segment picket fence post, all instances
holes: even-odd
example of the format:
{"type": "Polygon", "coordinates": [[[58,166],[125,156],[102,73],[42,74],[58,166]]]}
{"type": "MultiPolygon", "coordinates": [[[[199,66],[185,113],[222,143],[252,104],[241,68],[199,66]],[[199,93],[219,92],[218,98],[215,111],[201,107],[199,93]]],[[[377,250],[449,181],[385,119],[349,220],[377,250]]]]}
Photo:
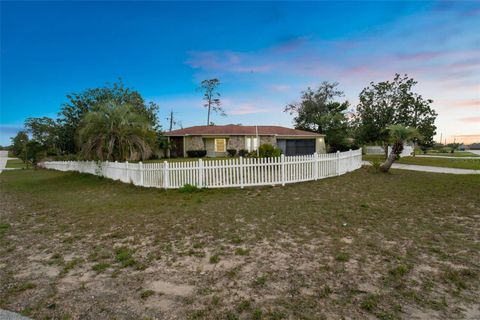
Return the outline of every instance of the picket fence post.
{"type": "Polygon", "coordinates": [[[348,154],[348,163],[347,172],[350,172],[351,170],[353,161],[352,156],[352,149],[349,149],[348,154]]]}
{"type": "Polygon", "coordinates": [[[128,183],[130,179],[129,172],[129,164],[127,160],[125,163],[125,168],[126,172],[125,174],[126,178],[126,182],[128,183]]]}
{"type": "Polygon", "coordinates": [[[337,164],[336,168],[337,166],[336,170],[337,168],[337,176],[340,175],[340,151],[337,151],[336,154],[337,159],[336,160],[337,164]]]}
{"type": "Polygon", "coordinates": [[[197,187],[202,188],[203,188],[204,182],[203,183],[204,177],[204,167],[203,160],[201,159],[198,160],[199,166],[199,186],[197,187]]]}
{"type": "Polygon", "coordinates": [[[318,180],[318,164],[319,158],[317,153],[315,151],[314,156],[314,166],[313,170],[314,174],[314,180],[318,180]]]}
{"type": "Polygon", "coordinates": [[[243,157],[240,157],[240,186],[242,190],[244,187],[244,182],[243,180],[244,176],[244,172],[243,157]]]}
{"type": "Polygon", "coordinates": [[[285,157],[283,153],[281,156],[281,176],[282,186],[285,186],[285,157]]]}
{"type": "Polygon", "coordinates": [[[166,161],[164,161],[164,188],[167,189],[168,189],[169,185],[169,163],[166,161]]]}
{"type": "Polygon", "coordinates": [[[143,164],[140,160],[139,165],[140,181],[140,185],[143,186],[144,182],[143,168],[143,164]]]}

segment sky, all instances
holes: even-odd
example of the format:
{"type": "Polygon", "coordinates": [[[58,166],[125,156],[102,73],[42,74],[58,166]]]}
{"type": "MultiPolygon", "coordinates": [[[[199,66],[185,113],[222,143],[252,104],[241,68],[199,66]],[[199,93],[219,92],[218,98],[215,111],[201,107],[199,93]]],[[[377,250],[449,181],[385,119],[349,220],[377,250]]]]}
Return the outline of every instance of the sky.
{"type": "Polygon", "coordinates": [[[419,82],[414,91],[434,101],[433,106],[438,113],[436,140],[472,142],[480,142],[480,1],[415,1],[261,2],[9,2],[1,1],[0,6],[0,145],[8,145],[12,136],[22,129],[24,120],[29,117],[56,116],[67,94],[112,83],[121,78],[125,85],[139,91],[146,100],[157,102],[160,106],[159,116],[165,129],[170,110],[183,127],[206,124],[207,111],[202,106],[202,94],[197,89],[202,80],[216,77],[221,80],[220,93],[227,116],[213,115],[214,124],[275,125],[292,126],[292,116],[283,112],[285,105],[298,101],[302,90],[317,86],[323,81],[337,81],[354,109],[361,90],[370,83],[393,79],[395,73],[407,74],[419,82]]]}

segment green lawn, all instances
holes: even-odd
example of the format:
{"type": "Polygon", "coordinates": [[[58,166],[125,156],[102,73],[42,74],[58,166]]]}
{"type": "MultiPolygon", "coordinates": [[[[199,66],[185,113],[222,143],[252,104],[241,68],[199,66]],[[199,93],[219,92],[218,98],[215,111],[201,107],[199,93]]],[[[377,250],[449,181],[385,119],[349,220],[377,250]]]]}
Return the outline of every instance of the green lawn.
{"type": "Polygon", "coordinates": [[[17,159],[13,160],[7,160],[6,167],[7,168],[19,168],[21,169],[26,168],[26,164],[21,160],[20,159],[17,159]]]}
{"type": "Polygon", "coordinates": [[[447,153],[431,152],[427,152],[427,154],[422,153],[424,152],[418,151],[417,150],[416,154],[421,155],[443,156],[450,157],[480,157],[479,155],[470,152],[464,151],[457,151],[453,153],[447,153]]]}
{"type": "Polygon", "coordinates": [[[0,308],[19,311],[36,319],[116,318],[131,319],[169,318],[188,319],[329,319],[349,318],[410,319],[416,317],[450,319],[478,313],[480,282],[480,243],[477,238],[480,227],[480,175],[450,175],[394,170],[389,174],[374,173],[371,168],[363,168],[345,175],[322,180],[279,187],[205,190],[191,193],[169,190],[140,188],[85,174],[39,170],[8,171],[0,174],[0,308]]]}
{"type": "MultiPolygon", "coordinates": [[[[467,159],[435,158],[413,157],[403,157],[399,160],[395,162],[397,163],[419,165],[441,167],[480,170],[480,159],[467,159]]],[[[368,161],[382,161],[386,158],[382,155],[363,155],[361,159],[368,161]]]]}

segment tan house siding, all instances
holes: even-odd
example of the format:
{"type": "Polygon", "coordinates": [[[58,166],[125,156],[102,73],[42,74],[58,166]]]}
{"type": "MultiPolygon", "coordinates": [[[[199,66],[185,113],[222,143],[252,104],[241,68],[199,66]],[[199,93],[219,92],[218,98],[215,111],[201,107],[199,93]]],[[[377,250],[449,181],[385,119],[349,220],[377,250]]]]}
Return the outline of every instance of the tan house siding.
{"type": "Polygon", "coordinates": [[[186,136],[185,139],[185,151],[194,150],[204,150],[205,148],[205,144],[203,138],[200,136],[186,136]]]}
{"type": "Polygon", "coordinates": [[[245,136],[230,136],[227,140],[227,149],[234,149],[238,151],[238,150],[245,149],[245,136]]]}
{"type": "Polygon", "coordinates": [[[259,146],[263,144],[269,144],[275,146],[276,146],[276,137],[274,136],[260,136],[259,146]]]}
{"type": "MultiPolygon", "coordinates": [[[[238,151],[242,149],[247,149],[246,142],[247,138],[255,138],[255,135],[234,135],[230,136],[226,135],[220,136],[207,136],[194,135],[190,136],[186,136],[182,137],[184,142],[183,146],[185,151],[184,156],[187,157],[186,151],[193,150],[207,150],[207,157],[224,157],[228,155],[228,152],[215,152],[215,139],[217,138],[226,139],[226,150],[230,149],[234,149],[238,151]]],[[[265,144],[277,146],[277,140],[279,139],[283,140],[296,139],[309,139],[315,140],[315,152],[320,153],[325,153],[326,151],[324,137],[292,136],[259,135],[259,140],[258,146],[265,144]]]]}

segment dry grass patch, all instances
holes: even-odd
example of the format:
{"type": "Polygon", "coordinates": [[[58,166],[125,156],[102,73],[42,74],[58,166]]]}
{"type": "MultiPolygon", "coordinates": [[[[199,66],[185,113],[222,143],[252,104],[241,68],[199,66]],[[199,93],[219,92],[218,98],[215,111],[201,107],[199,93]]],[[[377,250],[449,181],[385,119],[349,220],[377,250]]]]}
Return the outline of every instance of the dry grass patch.
{"type": "Polygon", "coordinates": [[[209,190],[190,192],[139,188],[87,175],[40,170],[5,171],[0,177],[0,308],[23,312],[35,318],[74,318],[248,319],[325,319],[347,317],[358,319],[479,318],[480,262],[480,176],[459,176],[393,170],[391,174],[376,174],[366,168],[343,176],[281,187],[209,190]]]}

